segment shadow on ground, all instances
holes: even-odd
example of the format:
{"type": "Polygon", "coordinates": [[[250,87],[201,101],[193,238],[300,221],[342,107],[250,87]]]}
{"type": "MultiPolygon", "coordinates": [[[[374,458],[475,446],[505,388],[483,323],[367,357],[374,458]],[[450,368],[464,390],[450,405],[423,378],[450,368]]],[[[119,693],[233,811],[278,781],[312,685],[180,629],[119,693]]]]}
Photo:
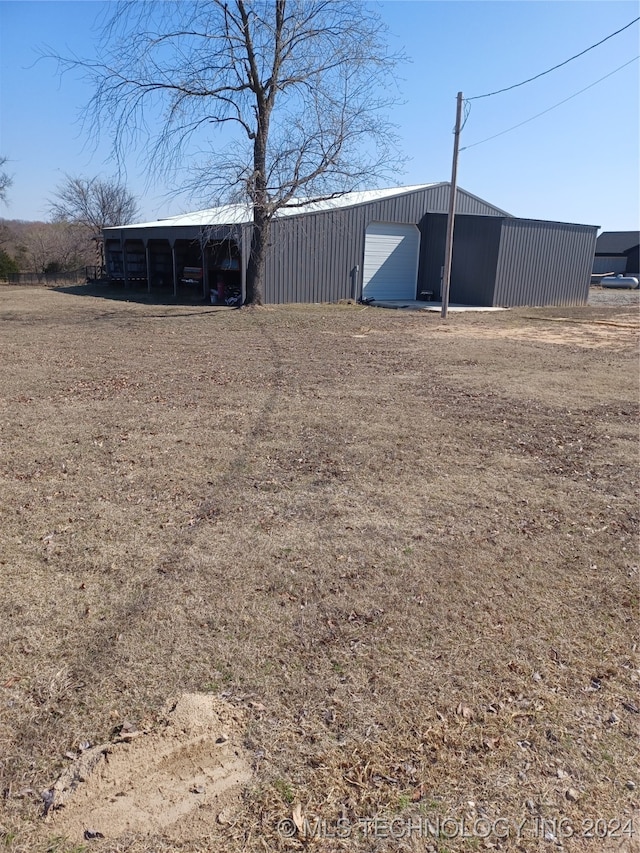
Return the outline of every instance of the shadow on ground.
{"type": "Polygon", "coordinates": [[[199,295],[198,297],[179,294],[175,297],[172,292],[158,293],[159,292],[149,293],[144,289],[139,289],[132,286],[125,287],[101,281],[91,281],[83,284],[63,286],[51,288],[57,292],[80,296],[96,297],[118,301],[152,305],[186,305],[190,306],[203,305],[210,305],[209,301],[199,295]]]}

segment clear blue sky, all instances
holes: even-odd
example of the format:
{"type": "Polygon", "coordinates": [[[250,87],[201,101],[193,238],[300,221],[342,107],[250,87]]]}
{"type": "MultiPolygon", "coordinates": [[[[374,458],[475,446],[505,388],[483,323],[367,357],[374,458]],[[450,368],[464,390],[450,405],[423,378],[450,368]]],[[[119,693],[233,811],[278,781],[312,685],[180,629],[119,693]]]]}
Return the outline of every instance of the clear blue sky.
{"type": "MultiPolygon", "coordinates": [[[[377,4],[391,31],[391,46],[405,49],[412,61],[400,70],[403,101],[393,113],[409,163],[397,183],[412,184],[450,179],[456,92],[469,97],[516,83],[560,62],[621,27],[640,14],[638,2],[623,0],[501,0],[451,0],[442,3],[423,0],[391,0],[377,4]]],[[[635,62],[562,106],[512,132],[460,154],[459,185],[517,216],[600,225],[604,230],[630,230],[639,228],[640,161],[640,61],[635,62]]],[[[8,168],[15,178],[7,206],[0,208],[3,218],[46,219],[47,202],[66,173],[89,176],[114,174],[106,138],[97,148],[89,144],[77,120],[92,91],[78,75],[69,74],[60,79],[52,62],[36,62],[38,49],[48,44],[55,52],[92,55],[99,16],[106,4],[90,0],[74,2],[0,0],[0,154],[9,158],[8,168]]],[[[503,95],[474,102],[460,144],[470,145],[525,120],[577,92],[640,54],[640,28],[638,24],[555,73],[503,95]]],[[[147,169],[134,153],[126,162],[128,187],[139,197],[143,220],[192,210],[197,204],[161,185],[146,186],[147,169]]]]}

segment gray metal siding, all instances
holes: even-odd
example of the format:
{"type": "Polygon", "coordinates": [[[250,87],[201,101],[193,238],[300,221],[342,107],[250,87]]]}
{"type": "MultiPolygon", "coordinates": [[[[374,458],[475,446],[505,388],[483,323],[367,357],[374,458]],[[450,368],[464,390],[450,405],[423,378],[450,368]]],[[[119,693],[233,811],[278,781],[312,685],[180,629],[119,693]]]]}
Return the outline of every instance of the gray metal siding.
{"type": "MultiPolygon", "coordinates": [[[[358,297],[361,288],[365,230],[371,222],[384,222],[417,224],[420,228],[426,212],[447,212],[449,200],[449,184],[442,184],[382,200],[352,207],[277,219],[273,221],[265,270],[264,301],[268,303],[335,301],[352,297],[352,269],[358,265],[358,297]]],[[[504,216],[503,211],[463,191],[458,191],[456,208],[462,213],[471,213],[489,216],[504,216]]]]}
{"type": "MultiPolygon", "coordinates": [[[[455,218],[451,279],[450,301],[471,305],[492,306],[496,269],[500,240],[502,217],[475,216],[463,214],[455,218]]],[[[425,216],[421,226],[423,237],[421,245],[421,261],[418,285],[418,296],[421,290],[431,291],[435,300],[441,299],[441,278],[445,251],[447,216],[443,214],[430,214],[425,216]]]]}
{"type": "Polygon", "coordinates": [[[633,274],[637,275],[640,270],[640,246],[637,245],[627,251],[627,263],[625,272],[628,274],[633,274]]]}
{"type": "Polygon", "coordinates": [[[627,262],[626,256],[596,256],[593,263],[592,272],[595,274],[604,274],[608,273],[623,274],[626,272],[627,262]]]}
{"type": "MultiPolygon", "coordinates": [[[[456,214],[469,214],[485,216],[511,216],[507,212],[487,203],[481,199],[466,192],[466,191],[458,189],[456,196],[456,214]]],[[[447,186],[446,201],[446,206],[443,211],[448,211],[449,195],[447,186]]]]}
{"type": "Polygon", "coordinates": [[[363,249],[364,231],[351,210],[329,215],[325,213],[273,221],[265,272],[264,300],[268,303],[335,301],[351,297],[351,268],[360,263],[363,249]]]}
{"type": "Polygon", "coordinates": [[[497,306],[539,305],[585,305],[587,300],[597,232],[597,227],[518,219],[503,219],[493,304],[497,306]]]}
{"type": "Polygon", "coordinates": [[[492,306],[500,241],[502,220],[496,217],[461,215],[455,219],[450,289],[450,302],[478,306],[492,306]]]}
{"type": "Polygon", "coordinates": [[[418,277],[418,297],[421,291],[431,291],[435,300],[441,299],[441,280],[444,257],[446,237],[446,228],[447,216],[440,214],[426,214],[420,225],[422,237],[420,262],[418,277]]]}

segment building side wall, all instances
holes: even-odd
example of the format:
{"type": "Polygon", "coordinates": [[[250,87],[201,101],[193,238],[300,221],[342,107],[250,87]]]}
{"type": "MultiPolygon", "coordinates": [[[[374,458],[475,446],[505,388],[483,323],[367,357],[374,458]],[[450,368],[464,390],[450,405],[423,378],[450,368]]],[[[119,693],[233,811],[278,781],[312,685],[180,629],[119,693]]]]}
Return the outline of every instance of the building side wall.
{"type": "Polygon", "coordinates": [[[505,218],[502,223],[502,229],[497,267],[493,305],[508,307],[522,305],[584,305],[587,301],[597,233],[597,227],[538,221],[505,218]]]}
{"type": "Polygon", "coordinates": [[[454,238],[449,299],[451,303],[480,306],[493,306],[493,300],[501,233],[502,220],[495,217],[462,215],[456,217],[454,228],[454,238]]]}
{"type": "MultiPolygon", "coordinates": [[[[482,306],[493,306],[494,284],[500,241],[502,218],[493,216],[458,215],[455,219],[452,262],[449,299],[453,303],[482,306]]],[[[443,214],[427,214],[421,225],[424,236],[421,247],[421,266],[418,291],[425,290],[432,292],[434,299],[441,299],[441,277],[445,251],[447,216],[443,214]]]]}
{"type": "Polygon", "coordinates": [[[593,263],[592,272],[597,275],[610,273],[619,274],[625,274],[627,266],[627,257],[623,255],[618,256],[596,256],[593,263]]]}
{"type": "Polygon", "coordinates": [[[270,303],[334,301],[349,297],[350,271],[357,262],[361,236],[355,226],[359,223],[350,210],[329,215],[319,214],[274,221],[272,225],[265,270],[264,301],[270,303]]]}
{"type": "Polygon", "coordinates": [[[627,261],[625,271],[628,274],[633,274],[637,275],[640,271],[640,246],[636,245],[635,247],[629,249],[627,253],[627,261]]]}
{"type": "Polygon", "coordinates": [[[446,230],[447,216],[442,214],[426,214],[421,221],[420,226],[422,237],[420,251],[420,259],[418,279],[418,298],[421,291],[428,291],[432,293],[432,297],[435,301],[441,298],[441,281],[446,239],[446,230]]]}
{"type": "MultiPolygon", "coordinates": [[[[455,218],[450,290],[450,301],[469,305],[492,306],[497,263],[501,232],[502,217],[459,214],[455,218]]],[[[423,234],[418,289],[418,298],[421,291],[430,291],[434,300],[441,299],[441,281],[445,250],[447,219],[446,214],[430,214],[425,215],[420,227],[423,234]]]]}
{"type": "MultiPolygon", "coordinates": [[[[427,212],[447,212],[449,200],[449,185],[440,185],[355,207],[279,219],[273,221],[265,272],[264,301],[268,303],[334,301],[361,296],[365,231],[371,222],[405,223],[418,225],[424,238],[423,220],[427,212]]],[[[460,190],[456,199],[459,211],[487,216],[504,216],[503,211],[460,190]]],[[[419,290],[423,276],[419,270],[419,290]]]]}

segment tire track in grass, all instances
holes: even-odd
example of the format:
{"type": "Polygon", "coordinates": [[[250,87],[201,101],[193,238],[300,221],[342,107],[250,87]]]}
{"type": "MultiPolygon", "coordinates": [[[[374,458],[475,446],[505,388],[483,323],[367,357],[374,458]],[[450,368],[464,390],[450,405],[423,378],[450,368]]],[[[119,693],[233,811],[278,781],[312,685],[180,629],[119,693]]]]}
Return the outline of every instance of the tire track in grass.
{"type": "MultiPolygon", "coordinates": [[[[181,581],[179,574],[171,571],[183,562],[197,533],[216,513],[222,496],[229,497],[243,480],[252,455],[256,453],[278,408],[278,402],[286,391],[286,379],[280,347],[266,319],[255,315],[254,329],[260,334],[254,348],[263,340],[267,342],[271,372],[267,381],[271,388],[245,432],[236,452],[224,471],[219,472],[191,521],[178,529],[175,544],[156,560],[155,564],[133,579],[133,589],[122,601],[110,603],[109,618],[80,626],[72,641],[81,633],[81,647],[73,641],[68,658],[61,647],[59,662],[69,674],[70,690],[52,719],[52,709],[47,705],[37,708],[22,727],[15,731],[16,738],[24,743],[41,743],[37,732],[53,725],[58,731],[43,745],[44,753],[37,762],[38,785],[49,782],[43,775],[47,766],[52,767],[59,761],[59,742],[65,739],[60,730],[71,723],[75,726],[84,721],[65,721],[64,705],[77,703],[77,693],[87,691],[98,697],[104,711],[99,719],[94,716],[93,725],[100,719],[106,728],[114,723],[108,719],[108,709],[121,698],[121,705],[135,706],[141,685],[136,679],[136,670],[145,664],[143,660],[133,660],[121,643],[128,633],[133,641],[140,622],[161,608],[164,603],[175,595],[175,584],[170,580],[181,581]]],[[[165,691],[160,683],[157,699],[161,704],[166,698],[165,691]]],[[[160,627],[151,621],[147,629],[160,631],[160,627]]]]}

